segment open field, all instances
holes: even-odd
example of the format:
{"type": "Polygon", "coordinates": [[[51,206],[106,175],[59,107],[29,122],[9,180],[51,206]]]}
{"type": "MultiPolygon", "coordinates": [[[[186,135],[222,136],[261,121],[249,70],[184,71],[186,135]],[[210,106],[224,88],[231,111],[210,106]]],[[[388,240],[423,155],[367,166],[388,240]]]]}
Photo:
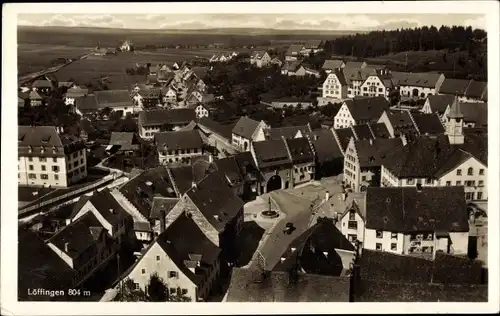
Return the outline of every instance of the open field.
{"type": "Polygon", "coordinates": [[[21,75],[42,70],[51,66],[51,62],[57,58],[74,59],[86,54],[90,51],[90,47],[78,47],[63,45],[39,44],[32,44],[20,43],[18,46],[18,74],[21,75]]]}

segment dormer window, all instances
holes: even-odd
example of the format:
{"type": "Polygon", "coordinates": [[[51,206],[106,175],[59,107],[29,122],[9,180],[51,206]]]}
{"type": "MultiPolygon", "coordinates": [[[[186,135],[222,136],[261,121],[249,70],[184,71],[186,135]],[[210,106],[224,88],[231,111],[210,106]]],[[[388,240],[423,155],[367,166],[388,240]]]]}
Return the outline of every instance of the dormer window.
{"type": "Polygon", "coordinates": [[[43,148],[42,146],[40,150],[41,154],[44,154],[45,150],[44,146],[43,148]]]}
{"type": "Polygon", "coordinates": [[[54,146],[53,148],[52,146],[52,150],[53,154],[57,153],[57,148],[54,146]]]}
{"type": "Polygon", "coordinates": [[[29,153],[32,153],[33,149],[32,146],[29,146],[28,149],[29,153]]]}

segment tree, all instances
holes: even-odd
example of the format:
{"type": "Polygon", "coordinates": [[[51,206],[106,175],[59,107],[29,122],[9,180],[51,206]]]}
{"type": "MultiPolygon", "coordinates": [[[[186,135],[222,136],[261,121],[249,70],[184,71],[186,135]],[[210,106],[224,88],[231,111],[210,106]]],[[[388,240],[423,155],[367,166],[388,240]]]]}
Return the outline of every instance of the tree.
{"type": "Polygon", "coordinates": [[[150,278],[146,292],[141,289],[137,289],[136,285],[133,280],[127,278],[120,286],[119,284],[120,289],[116,300],[124,302],[165,302],[169,301],[176,302],[190,302],[191,298],[182,293],[182,288],[176,288],[176,293],[168,293],[168,286],[157,274],[153,274],[150,278]]]}
{"type": "Polygon", "coordinates": [[[149,285],[147,289],[148,299],[148,301],[155,302],[163,302],[167,301],[168,295],[168,289],[162,279],[161,279],[156,273],[151,276],[149,281],[149,285]]]}
{"type": "Polygon", "coordinates": [[[99,112],[101,118],[105,117],[109,117],[113,112],[113,111],[110,107],[106,107],[100,111],[100,114],[99,112]]]}
{"type": "Polygon", "coordinates": [[[137,290],[136,285],[132,279],[127,278],[120,286],[120,290],[118,296],[118,301],[125,302],[142,302],[146,301],[146,294],[142,289],[138,288],[137,290]]]}

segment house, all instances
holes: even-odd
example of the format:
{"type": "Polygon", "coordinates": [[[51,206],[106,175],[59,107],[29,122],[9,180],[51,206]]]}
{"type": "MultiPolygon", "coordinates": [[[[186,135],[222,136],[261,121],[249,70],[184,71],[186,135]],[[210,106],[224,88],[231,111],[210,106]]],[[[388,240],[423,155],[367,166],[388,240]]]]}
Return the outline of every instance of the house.
{"type": "Polygon", "coordinates": [[[290,62],[286,61],[283,65],[281,69],[281,74],[291,76],[295,75],[296,71],[301,67],[301,63],[303,62],[295,60],[290,62]]]}
{"type": "MultiPolygon", "coordinates": [[[[390,134],[386,127],[383,123],[376,123],[374,124],[368,124],[356,125],[345,128],[336,129],[332,128],[330,129],[333,133],[334,137],[343,156],[352,137],[356,140],[365,140],[381,138],[384,139],[391,138],[390,134]]],[[[343,168],[343,162],[342,165],[343,168]]]]}
{"type": "Polygon", "coordinates": [[[391,72],[392,78],[395,84],[399,89],[401,97],[410,98],[419,98],[424,99],[431,95],[437,94],[445,80],[445,75],[438,73],[419,73],[397,72],[391,72]]]}
{"type": "Polygon", "coordinates": [[[321,128],[321,129],[312,130],[310,137],[315,154],[315,179],[337,175],[343,172],[343,155],[339,145],[332,131],[333,130],[321,128]]]}
{"type": "Polygon", "coordinates": [[[228,157],[214,160],[211,165],[211,168],[217,171],[224,176],[227,183],[233,190],[235,194],[239,196],[243,196],[244,190],[244,175],[241,170],[234,155],[228,157]]]}
{"type": "Polygon", "coordinates": [[[243,115],[238,121],[234,127],[232,131],[232,136],[231,143],[238,148],[243,151],[247,151],[251,150],[252,143],[265,140],[264,129],[268,128],[264,121],[258,122],[247,117],[243,115]]]}
{"type": "Polygon", "coordinates": [[[85,145],[81,139],[70,135],[65,135],[53,126],[18,126],[18,185],[35,186],[66,187],[87,177],[87,166],[85,145]]]}
{"type": "Polygon", "coordinates": [[[222,174],[216,171],[208,174],[200,181],[192,183],[188,191],[181,197],[179,201],[166,215],[165,220],[165,224],[167,228],[180,216],[190,216],[207,237],[214,244],[221,249],[224,260],[229,263],[235,262],[238,257],[241,250],[240,245],[240,235],[244,219],[243,209],[244,203],[233,191],[228,185],[222,174]]]}
{"type": "Polygon", "coordinates": [[[47,79],[38,79],[33,82],[31,86],[33,90],[45,96],[49,96],[52,91],[57,88],[57,83],[47,79]]]}
{"type": "Polygon", "coordinates": [[[232,274],[230,283],[226,297],[226,302],[349,302],[350,284],[350,278],[313,274],[315,273],[304,273],[292,274],[288,272],[279,271],[263,272],[259,269],[251,268],[234,268],[232,274]]]}
{"type": "Polygon", "coordinates": [[[274,140],[283,138],[288,139],[300,138],[308,136],[312,131],[310,124],[298,126],[287,126],[276,128],[269,128],[265,130],[266,139],[270,139],[274,140]]]}
{"type": "Polygon", "coordinates": [[[345,68],[358,69],[366,68],[368,66],[366,62],[362,61],[349,61],[345,64],[345,68]]]}
{"type": "Polygon", "coordinates": [[[263,180],[258,188],[258,194],[268,193],[274,190],[292,188],[294,179],[293,168],[293,162],[288,151],[287,145],[284,139],[277,139],[275,140],[255,141],[250,148],[252,155],[258,169],[262,174],[263,180]]]}
{"type": "Polygon", "coordinates": [[[278,57],[276,57],[272,59],[270,63],[271,65],[275,65],[280,68],[282,67],[283,63],[278,57]]]}
{"type": "Polygon", "coordinates": [[[242,199],[245,201],[250,201],[255,199],[258,193],[258,188],[260,187],[260,183],[262,179],[262,176],[251,153],[248,151],[244,152],[238,153],[233,156],[237,163],[242,174],[243,174],[244,180],[243,194],[242,199]]]}
{"type": "Polygon", "coordinates": [[[384,123],[391,137],[402,137],[400,136],[410,137],[424,135],[442,135],[445,131],[440,118],[438,115],[431,113],[426,113],[414,112],[406,110],[385,110],[377,122],[384,123]]]}
{"type": "Polygon", "coordinates": [[[440,95],[429,95],[426,100],[421,110],[424,113],[434,113],[438,114],[440,118],[444,118],[443,115],[445,112],[448,106],[452,104],[454,100],[455,96],[456,95],[450,95],[442,94],[444,95],[438,94],[440,95]]]}
{"type": "Polygon", "coordinates": [[[66,105],[74,105],[75,103],[76,98],[82,97],[87,95],[89,91],[88,90],[88,89],[76,87],[70,87],[66,92],[64,96],[64,101],[66,105]]]}
{"type": "Polygon", "coordinates": [[[123,51],[129,51],[133,50],[133,43],[127,40],[126,41],[125,40],[121,46],[120,45],[120,50],[123,51]]]}
{"type": "Polygon", "coordinates": [[[328,74],[322,86],[322,97],[328,101],[338,100],[341,101],[347,98],[348,94],[348,85],[342,67],[337,67],[339,68],[335,68],[328,72],[328,74]]]}
{"type": "Polygon", "coordinates": [[[97,108],[100,110],[107,108],[111,109],[115,112],[121,113],[123,117],[124,116],[135,113],[141,110],[140,106],[135,106],[128,90],[106,90],[102,91],[95,91],[94,94],[96,101],[97,108]]]}
{"type": "Polygon", "coordinates": [[[82,196],[75,205],[72,213],[65,223],[69,225],[88,213],[93,214],[111,238],[118,248],[122,247],[125,244],[130,245],[131,238],[133,234],[133,218],[117,201],[108,188],[104,188],[101,192],[95,192],[90,196],[82,196]]]}
{"type": "Polygon", "coordinates": [[[18,232],[18,244],[17,259],[18,263],[17,276],[17,293],[19,301],[45,301],[68,300],[67,296],[59,296],[51,297],[49,291],[65,291],[69,288],[75,288],[80,287],[82,277],[73,269],[40,238],[33,232],[24,227],[19,227],[18,232]],[[44,295],[31,295],[30,290],[41,288],[47,291],[44,295]]]}
{"type": "Polygon", "coordinates": [[[157,148],[159,160],[159,164],[184,163],[190,163],[192,157],[197,156],[204,153],[203,141],[198,130],[192,130],[190,131],[180,131],[160,132],[154,134],[154,142],[157,148]]]}
{"type": "Polygon", "coordinates": [[[153,110],[145,111],[139,113],[138,123],[139,135],[142,138],[151,140],[156,132],[160,132],[177,130],[187,125],[192,121],[196,119],[196,112],[192,109],[173,109],[169,110],[165,109],[157,109],[153,110]]]}
{"type": "Polygon", "coordinates": [[[141,108],[149,108],[161,106],[163,105],[163,99],[162,90],[159,88],[150,88],[146,89],[142,89],[136,93],[133,97],[136,105],[141,108]]]}
{"type": "Polygon", "coordinates": [[[314,179],[315,169],[315,155],[314,150],[310,141],[308,137],[301,137],[299,138],[292,138],[284,140],[291,159],[293,166],[293,178],[292,185],[294,186],[308,182],[314,179]]]}
{"type": "MultiPolygon", "coordinates": [[[[460,106],[460,110],[463,116],[463,128],[478,127],[487,127],[488,123],[488,103],[477,102],[473,102],[463,103],[459,100],[460,106]]],[[[443,115],[443,118],[446,123],[446,118],[448,117],[454,103],[450,103],[447,107],[443,115]]]]}
{"type": "Polygon", "coordinates": [[[39,94],[36,90],[32,90],[31,92],[30,90],[29,96],[30,106],[32,107],[36,107],[41,105],[44,104],[44,97],[39,94]]]}
{"type": "Polygon", "coordinates": [[[443,252],[436,252],[436,257],[432,259],[408,255],[403,255],[382,251],[374,251],[365,249],[357,262],[358,277],[354,286],[357,290],[353,294],[355,302],[406,302],[410,301],[429,302],[487,302],[487,286],[483,280],[484,271],[479,262],[465,257],[447,254],[443,252]]]}
{"type": "Polygon", "coordinates": [[[344,180],[346,185],[350,187],[353,191],[362,192],[371,186],[380,186],[381,167],[387,154],[403,146],[402,140],[398,138],[388,139],[370,139],[356,140],[352,137],[346,150],[344,161],[344,180]]]}
{"type": "Polygon", "coordinates": [[[29,96],[30,98],[29,94],[25,93],[26,92],[19,91],[18,94],[18,108],[22,108],[30,105],[30,101],[29,96]]]}
{"type": "Polygon", "coordinates": [[[381,70],[377,70],[375,74],[370,74],[360,86],[361,95],[366,96],[372,97],[376,97],[381,96],[389,100],[389,93],[394,90],[395,86],[391,76],[386,69],[381,70]]]}
{"type": "Polygon", "coordinates": [[[206,117],[204,117],[200,119],[199,118],[197,126],[203,133],[207,138],[207,142],[209,145],[214,147],[221,152],[227,151],[230,154],[235,154],[239,152],[239,147],[232,143],[232,130],[235,124],[221,124],[206,117]]]}
{"type": "Polygon", "coordinates": [[[472,103],[473,102],[487,102],[487,82],[483,82],[471,80],[454,79],[446,78],[440,87],[436,92],[442,95],[458,95],[459,101],[472,103]]]}
{"type": "Polygon", "coordinates": [[[119,153],[123,153],[127,155],[133,155],[133,153],[139,150],[140,146],[136,137],[135,133],[129,132],[111,132],[111,136],[109,142],[109,146],[117,147],[119,153]]]}
{"type": "Polygon", "coordinates": [[[270,66],[271,59],[270,55],[265,51],[256,51],[251,54],[250,60],[250,64],[255,66],[259,68],[266,67],[270,66]]]}
{"type": "Polygon", "coordinates": [[[186,213],[177,217],[154,241],[132,267],[128,269],[120,279],[119,283],[127,279],[132,280],[138,289],[146,290],[151,276],[155,274],[166,283],[169,295],[182,295],[188,297],[193,303],[206,300],[216,283],[220,273],[220,249],[207,238],[195,222],[195,219],[190,218],[186,213]]]}
{"type": "Polygon", "coordinates": [[[389,109],[390,105],[388,101],[383,97],[360,97],[344,101],[339,111],[335,116],[334,121],[334,127],[335,129],[348,127],[352,125],[356,125],[368,123],[376,123],[382,114],[384,110],[389,109]]]}
{"type": "Polygon", "coordinates": [[[370,68],[353,68],[345,67],[341,69],[344,75],[348,90],[347,91],[347,97],[352,98],[363,95],[361,87],[365,82],[369,76],[375,76],[379,75],[376,69],[370,68]]]}
{"type": "Polygon", "coordinates": [[[82,282],[90,277],[99,270],[103,269],[108,266],[111,260],[116,259],[116,254],[119,248],[103,226],[93,212],[87,212],[75,220],[47,240],[47,245],[77,274],[82,282]]]}
{"type": "Polygon", "coordinates": [[[297,61],[304,47],[305,46],[301,45],[293,44],[294,45],[290,45],[286,53],[285,57],[285,61],[297,61]]]}
{"type": "Polygon", "coordinates": [[[322,69],[328,74],[337,69],[345,67],[345,64],[343,60],[337,59],[333,59],[331,60],[325,60],[324,65],[323,63],[322,69]]]}
{"type": "MultiPolygon", "coordinates": [[[[358,239],[364,249],[392,252],[398,254],[425,255],[431,258],[435,257],[437,251],[454,254],[467,254],[468,249],[469,229],[467,207],[463,187],[368,187],[366,195],[366,213],[358,228],[358,232],[364,228],[363,239],[358,239]]],[[[351,212],[347,212],[341,220],[344,224],[344,218],[351,212]]]]}
{"type": "Polygon", "coordinates": [[[219,53],[215,53],[209,60],[210,63],[225,62],[227,62],[231,60],[234,56],[231,54],[230,53],[218,52],[219,53]]]}
{"type": "Polygon", "coordinates": [[[186,102],[189,106],[193,106],[199,104],[197,103],[201,103],[205,104],[211,102],[215,100],[215,98],[214,94],[203,94],[198,91],[193,91],[193,93],[187,98],[186,102]]]}
{"type": "Polygon", "coordinates": [[[301,51],[301,54],[304,56],[308,56],[312,53],[315,54],[321,51],[323,51],[323,46],[324,44],[322,40],[310,40],[305,43],[301,51]]]}
{"type": "Polygon", "coordinates": [[[170,87],[163,87],[161,88],[162,96],[162,102],[164,105],[171,104],[176,104],[177,102],[177,92],[174,88],[170,87]]]}

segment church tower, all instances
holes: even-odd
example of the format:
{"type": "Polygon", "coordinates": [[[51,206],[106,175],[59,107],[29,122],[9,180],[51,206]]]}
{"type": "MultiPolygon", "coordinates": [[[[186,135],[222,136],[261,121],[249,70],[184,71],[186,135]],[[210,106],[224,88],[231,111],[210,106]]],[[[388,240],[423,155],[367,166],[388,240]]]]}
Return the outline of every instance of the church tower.
{"type": "Polygon", "coordinates": [[[446,133],[448,137],[450,144],[464,144],[463,125],[463,113],[461,112],[460,103],[456,94],[454,101],[451,106],[449,113],[447,114],[446,133]]]}

